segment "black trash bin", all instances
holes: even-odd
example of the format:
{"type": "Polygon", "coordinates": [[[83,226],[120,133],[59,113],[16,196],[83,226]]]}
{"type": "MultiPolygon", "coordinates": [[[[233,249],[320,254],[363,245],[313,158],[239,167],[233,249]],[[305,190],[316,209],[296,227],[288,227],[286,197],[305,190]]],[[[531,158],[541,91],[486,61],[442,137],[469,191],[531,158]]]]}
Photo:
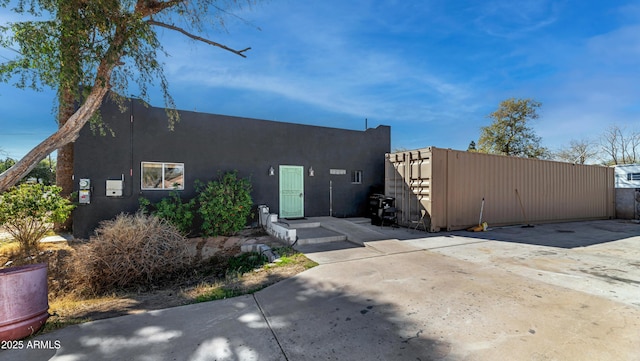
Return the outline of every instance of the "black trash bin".
{"type": "MultiPolygon", "coordinates": [[[[395,198],[386,196],[382,194],[374,194],[369,197],[369,212],[371,219],[371,225],[383,225],[383,223],[389,223],[390,219],[395,219],[395,213],[396,213],[394,205],[395,203],[395,198]]],[[[395,224],[395,221],[391,222],[395,224]]]]}
{"type": "Polygon", "coordinates": [[[379,211],[381,207],[381,203],[385,196],[383,194],[379,194],[375,193],[377,194],[372,194],[369,198],[369,216],[371,219],[371,225],[381,225],[381,215],[379,211]]]}

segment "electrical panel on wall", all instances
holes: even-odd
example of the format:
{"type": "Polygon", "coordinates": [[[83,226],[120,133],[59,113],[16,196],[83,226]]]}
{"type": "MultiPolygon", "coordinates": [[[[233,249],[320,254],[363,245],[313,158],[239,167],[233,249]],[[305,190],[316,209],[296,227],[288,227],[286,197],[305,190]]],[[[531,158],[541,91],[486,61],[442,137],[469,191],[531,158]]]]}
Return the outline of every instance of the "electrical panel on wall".
{"type": "Polygon", "coordinates": [[[106,196],[109,197],[118,197],[122,196],[123,192],[123,185],[124,181],[122,180],[107,180],[106,183],[106,196]]]}
{"type": "Polygon", "coordinates": [[[88,190],[79,190],[79,195],[78,193],[79,199],[79,203],[82,204],[90,204],[90,191],[88,190]]]}
{"type": "Polygon", "coordinates": [[[90,204],[90,188],[91,186],[90,179],[86,179],[84,178],[79,180],[79,190],[78,195],[80,204],[90,204]]]}
{"type": "Polygon", "coordinates": [[[89,179],[84,178],[79,180],[79,189],[82,190],[89,190],[90,188],[90,179],[89,179]]]}

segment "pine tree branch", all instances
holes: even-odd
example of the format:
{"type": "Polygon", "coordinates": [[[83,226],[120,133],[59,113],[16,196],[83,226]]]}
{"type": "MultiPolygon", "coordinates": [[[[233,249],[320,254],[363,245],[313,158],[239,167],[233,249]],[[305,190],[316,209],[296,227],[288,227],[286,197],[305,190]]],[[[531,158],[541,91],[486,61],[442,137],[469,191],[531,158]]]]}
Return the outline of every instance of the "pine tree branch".
{"type": "Polygon", "coordinates": [[[151,19],[146,21],[151,25],[159,26],[162,27],[179,32],[188,37],[198,41],[203,42],[210,45],[218,47],[233,53],[242,57],[246,58],[245,52],[251,49],[250,47],[240,50],[233,49],[227,46],[210,40],[188,32],[182,28],[172,25],[164,23],[151,19]]]}

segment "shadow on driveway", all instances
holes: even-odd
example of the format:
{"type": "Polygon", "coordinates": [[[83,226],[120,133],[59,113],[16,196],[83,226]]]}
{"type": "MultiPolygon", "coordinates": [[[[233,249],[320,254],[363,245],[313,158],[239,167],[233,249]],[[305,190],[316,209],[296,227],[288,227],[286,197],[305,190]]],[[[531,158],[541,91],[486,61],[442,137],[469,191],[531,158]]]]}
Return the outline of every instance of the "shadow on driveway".
{"type": "Polygon", "coordinates": [[[484,232],[455,231],[430,233],[411,229],[382,227],[366,225],[369,229],[374,229],[381,233],[381,239],[394,239],[403,240],[426,239],[438,237],[461,237],[482,240],[490,240],[562,248],[569,249],[579,247],[585,247],[640,236],[640,224],[625,220],[597,220],[593,221],[540,224],[536,224],[531,227],[516,226],[498,227],[489,227],[488,231],[484,232]]]}
{"type": "Polygon", "coordinates": [[[462,237],[501,241],[570,249],[580,247],[585,247],[640,236],[640,225],[629,221],[619,220],[602,220],[598,221],[591,221],[545,224],[535,225],[531,227],[516,226],[490,229],[486,232],[474,232],[460,231],[450,233],[462,237]]]}

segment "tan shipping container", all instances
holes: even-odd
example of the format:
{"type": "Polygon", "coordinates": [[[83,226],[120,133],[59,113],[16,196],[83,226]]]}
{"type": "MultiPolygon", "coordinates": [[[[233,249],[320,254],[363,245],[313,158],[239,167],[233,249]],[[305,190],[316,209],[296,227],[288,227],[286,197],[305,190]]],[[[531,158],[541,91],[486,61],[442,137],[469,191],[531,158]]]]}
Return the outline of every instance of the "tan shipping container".
{"type": "Polygon", "coordinates": [[[492,226],[560,222],[599,219],[609,219],[615,217],[614,168],[590,165],[581,165],[552,161],[494,155],[430,147],[422,149],[387,154],[385,170],[385,195],[394,197],[399,225],[414,226],[421,216],[421,210],[426,210],[425,222],[429,231],[458,230],[478,225],[483,197],[484,201],[482,220],[492,226]]]}

